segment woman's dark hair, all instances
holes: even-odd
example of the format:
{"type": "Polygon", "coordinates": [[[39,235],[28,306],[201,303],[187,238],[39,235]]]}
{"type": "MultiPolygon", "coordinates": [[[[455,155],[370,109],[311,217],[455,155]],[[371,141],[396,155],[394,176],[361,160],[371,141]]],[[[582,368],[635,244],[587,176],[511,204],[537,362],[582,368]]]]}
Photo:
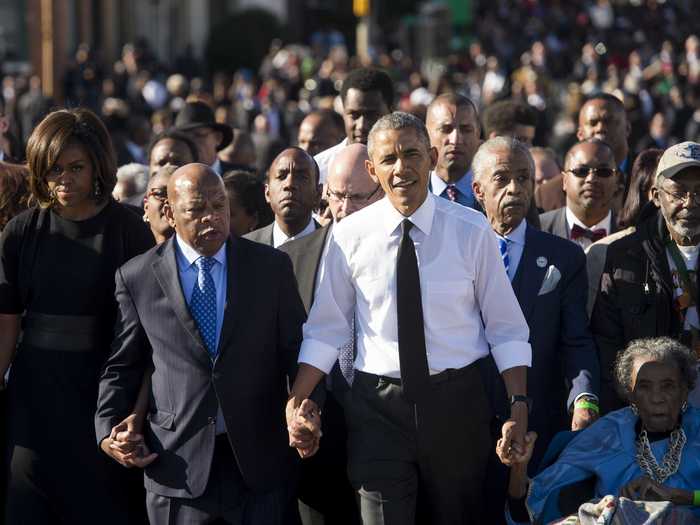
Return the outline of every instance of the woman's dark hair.
{"type": "Polygon", "coordinates": [[[33,197],[41,207],[50,207],[52,202],[47,182],[49,172],[65,148],[72,143],[81,145],[91,161],[96,188],[95,197],[98,202],[103,202],[110,198],[116,182],[116,157],[110,137],[103,123],[97,115],[85,108],[56,110],[47,115],[34,129],[27,143],[27,161],[30,173],[29,184],[33,197]]]}
{"type": "Polygon", "coordinates": [[[639,214],[642,208],[649,200],[648,194],[653,182],[654,175],[660,158],[664,150],[654,148],[650,148],[639,153],[634,162],[631,171],[628,193],[623,206],[619,213],[617,221],[620,229],[626,228],[635,224],[639,214]]]}
{"type": "Polygon", "coordinates": [[[147,148],[147,160],[150,166],[151,154],[153,149],[157,143],[165,139],[170,139],[184,143],[190,151],[194,162],[199,162],[199,155],[197,147],[193,140],[183,132],[172,129],[167,130],[163,131],[152,138],[147,148]]]}
{"type": "Polygon", "coordinates": [[[12,218],[28,208],[30,194],[28,180],[29,173],[26,166],[0,162],[0,231],[2,231],[6,225],[12,218]]]}
{"type": "Polygon", "coordinates": [[[257,229],[268,225],[274,220],[274,216],[270,206],[265,199],[265,192],[263,183],[253,174],[249,172],[240,170],[235,170],[223,174],[223,181],[227,192],[230,198],[235,198],[236,202],[245,210],[248,215],[256,215],[258,219],[257,229]]]}
{"type": "Polygon", "coordinates": [[[617,389],[621,398],[629,400],[633,389],[632,376],[635,360],[639,358],[651,358],[659,362],[673,363],[677,366],[682,380],[690,392],[694,388],[697,377],[695,354],[688,348],[676,340],[668,337],[658,337],[633,340],[622,352],[619,352],[615,362],[614,369],[617,389]]]}

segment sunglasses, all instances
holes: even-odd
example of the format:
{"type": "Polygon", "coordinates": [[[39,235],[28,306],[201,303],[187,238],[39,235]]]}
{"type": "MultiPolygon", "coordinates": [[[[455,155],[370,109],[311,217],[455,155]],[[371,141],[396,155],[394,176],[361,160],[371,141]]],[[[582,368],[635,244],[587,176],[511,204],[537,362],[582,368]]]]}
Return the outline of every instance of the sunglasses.
{"type": "Polygon", "coordinates": [[[572,174],[578,178],[584,178],[591,174],[597,177],[608,178],[614,175],[618,170],[614,168],[604,167],[592,167],[582,166],[580,167],[574,168],[566,171],[572,174]]]}

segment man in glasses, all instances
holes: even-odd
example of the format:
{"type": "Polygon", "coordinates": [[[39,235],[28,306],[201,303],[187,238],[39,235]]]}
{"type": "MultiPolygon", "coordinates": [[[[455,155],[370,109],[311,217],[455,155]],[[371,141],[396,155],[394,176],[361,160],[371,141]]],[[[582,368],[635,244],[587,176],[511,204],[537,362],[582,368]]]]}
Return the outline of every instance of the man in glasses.
{"type": "Polygon", "coordinates": [[[590,139],[576,144],[570,149],[565,158],[563,174],[563,185],[566,196],[566,206],[540,215],[542,230],[573,241],[585,249],[594,242],[616,231],[616,223],[612,207],[615,196],[620,189],[614,152],[608,144],[597,139],[590,139]]]}
{"type": "MultiPolygon", "coordinates": [[[[326,397],[322,421],[323,445],[317,454],[302,464],[302,480],[300,490],[300,509],[303,525],[338,524],[360,524],[354,493],[346,474],[347,455],[346,450],[347,433],[342,405],[352,379],[354,334],[348,334],[348,344],[341,348],[340,361],[335,365],[327,385],[333,394],[326,397]]],[[[341,221],[350,215],[381,199],[385,195],[381,186],[372,180],[365,165],[369,158],[365,144],[356,143],[341,149],[330,163],[326,183],[326,195],[333,222],[309,235],[283,245],[279,248],[288,254],[292,261],[300,293],[308,313],[314,298],[315,292],[324,272],[324,261],[332,235],[333,224],[341,221]]]]}
{"type": "MultiPolygon", "coordinates": [[[[597,342],[601,364],[601,409],[605,411],[621,408],[622,402],[613,391],[612,365],[618,351],[633,339],[663,336],[675,337],[700,354],[700,322],[697,309],[698,288],[696,275],[700,248],[700,143],[685,142],[667,149],[662,156],[658,165],[652,190],[652,201],[643,208],[637,223],[635,232],[610,244],[591,320],[591,327],[597,342]]],[[[699,406],[700,396],[696,389],[689,395],[689,403],[699,406]]]]}

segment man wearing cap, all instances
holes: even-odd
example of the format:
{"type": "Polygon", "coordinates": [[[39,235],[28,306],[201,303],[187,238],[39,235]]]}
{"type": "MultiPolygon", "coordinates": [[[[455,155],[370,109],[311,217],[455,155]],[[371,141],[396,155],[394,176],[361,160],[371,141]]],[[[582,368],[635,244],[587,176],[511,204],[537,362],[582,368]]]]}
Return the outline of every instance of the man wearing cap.
{"type": "Polygon", "coordinates": [[[187,102],[176,116],[175,128],[185,133],[196,143],[199,153],[199,161],[209,166],[220,175],[229,170],[228,166],[217,157],[217,153],[231,143],[233,136],[233,131],[228,125],[217,123],[212,109],[204,102],[187,102]]]}
{"type": "MultiPolygon", "coordinates": [[[[696,275],[700,248],[700,143],[685,142],[667,149],[660,160],[652,189],[652,201],[642,209],[635,232],[610,244],[591,321],[591,327],[598,345],[601,370],[601,411],[609,411],[622,407],[622,402],[615,393],[613,386],[613,365],[617,352],[634,339],[661,336],[675,337],[700,353],[700,323],[697,306],[698,288],[696,275]]],[[[700,407],[700,389],[695,389],[689,396],[689,403],[700,407]]]]}

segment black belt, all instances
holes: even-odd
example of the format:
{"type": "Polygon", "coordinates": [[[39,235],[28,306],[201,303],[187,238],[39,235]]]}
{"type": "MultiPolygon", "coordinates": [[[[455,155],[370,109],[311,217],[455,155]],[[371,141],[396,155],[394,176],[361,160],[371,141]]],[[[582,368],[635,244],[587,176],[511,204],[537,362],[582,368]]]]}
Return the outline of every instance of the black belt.
{"type": "MultiPolygon", "coordinates": [[[[462,368],[456,369],[446,369],[436,374],[433,374],[429,377],[431,384],[437,384],[450,381],[475,372],[478,372],[478,360],[462,368]]],[[[357,370],[355,370],[355,380],[359,379],[377,384],[378,382],[382,382],[397,385],[401,385],[401,379],[385,376],[377,375],[357,370]]]]}
{"type": "Polygon", "coordinates": [[[33,312],[28,312],[23,316],[22,325],[22,344],[33,347],[46,350],[69,351],[83,352],[95,349],[101,343],[99,318],[95,316],[50,315],[33,312]]]}

